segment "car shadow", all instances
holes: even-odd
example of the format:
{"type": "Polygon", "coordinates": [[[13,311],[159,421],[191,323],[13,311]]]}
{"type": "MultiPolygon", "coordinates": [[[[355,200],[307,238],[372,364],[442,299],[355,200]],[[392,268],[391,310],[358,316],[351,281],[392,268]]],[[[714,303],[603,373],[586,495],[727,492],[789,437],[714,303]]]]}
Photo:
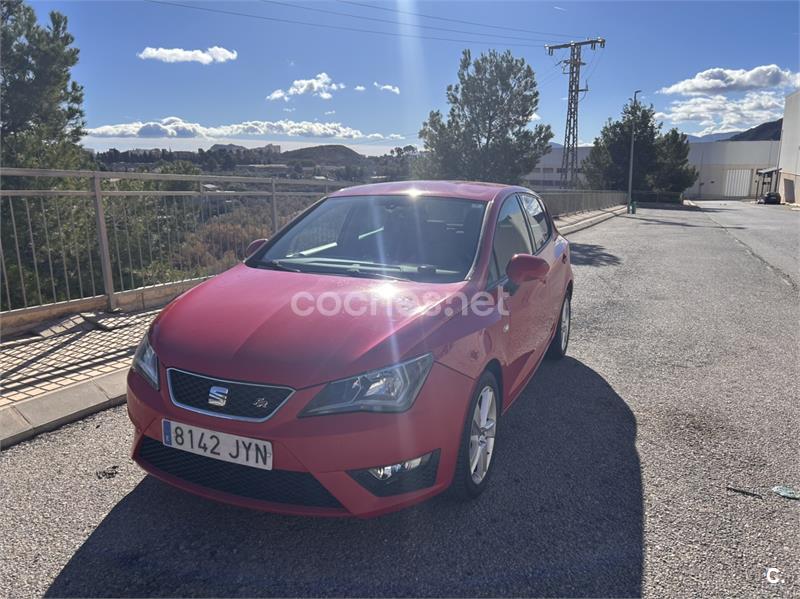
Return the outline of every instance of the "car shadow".
{"type": "Polygon", "coordinates": [[[572,265],[603,266],[613,266],[621,264],[619,257],[610,253],[602,246],[597,244],[570,242],[570,260],[572,265]]]}
{"type": "Polygon", "coordinates": [[[244,510],[210,502],[177,490],[148,477],[115,506],[69,561],[49,588],[47,596],[581,596],[628,597],[641,595],[643,548],[643,512],[640,464],[635,446],[636,420],[625,402],[598,373],[575,359],[567,358],[556,363],[545,363],[500,423],[497,458],[490,487],[475,501],[459,504],[441,496],[414,508],[372,520],[286,517],[244,510]]]}
{"type": "Polygon", "coordinates": [[[717,224],[708,225],[702,224],[697,224],[681,221],[673,221],[662,219],[652,218],[648,218],[640,216],[634,216],[630,217],[623,215],[623,218],[631,218],[645,225],[667,225],[688,228],[730,229],[745,229],[748,227],[742,226],[724,226],[717,224]]]}

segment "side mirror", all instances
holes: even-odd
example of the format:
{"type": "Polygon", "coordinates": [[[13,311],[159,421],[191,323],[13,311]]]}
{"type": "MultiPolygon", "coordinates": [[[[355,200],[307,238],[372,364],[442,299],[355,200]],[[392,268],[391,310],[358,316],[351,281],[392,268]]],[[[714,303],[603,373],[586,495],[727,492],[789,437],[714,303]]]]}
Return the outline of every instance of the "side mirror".
{"type": "Polygon", "coordinates": [[[538,280],[544,282],[549,271],[549,264],[541,258],[527,254],[515,254],[507,265],[506,272],[509,280],[514,286],[518,286],[524,282],[538,280]]]}
{"type": "Polygon", "coordinates": [[[245,252],[245,256],[248,257],[252,255],[260,249],[267,241],[267,239],[256,239],[250,243],[247,247],[245,252]]]}

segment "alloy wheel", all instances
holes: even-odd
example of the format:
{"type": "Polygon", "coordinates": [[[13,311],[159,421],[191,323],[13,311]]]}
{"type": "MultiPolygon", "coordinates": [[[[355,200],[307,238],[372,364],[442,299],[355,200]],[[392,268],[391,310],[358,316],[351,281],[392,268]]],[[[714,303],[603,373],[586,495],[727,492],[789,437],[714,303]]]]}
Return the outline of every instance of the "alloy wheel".
{"type": "Polygon", "coordinates": [[[565,354],[569,339],[571,315],[571,301],[568,295],[562,307],[560,327],[561,337],[561,352],[565,354]]]}
{"type": "Polygon", "coordinates": [[[487,385],[481,391],[472,416],[469,452],[470,459],[469,464],[472,481],[477,485],[481,483],[488,473],[492,457],[496,433],[497,419],[497,403],[494,389],[487,385]]]}

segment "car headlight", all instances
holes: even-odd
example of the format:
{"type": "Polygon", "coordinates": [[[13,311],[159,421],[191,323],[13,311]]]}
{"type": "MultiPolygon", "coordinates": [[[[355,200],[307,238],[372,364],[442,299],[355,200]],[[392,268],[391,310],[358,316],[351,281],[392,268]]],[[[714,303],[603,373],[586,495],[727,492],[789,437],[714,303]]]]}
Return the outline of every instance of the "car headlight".
{"type": "Polygon", "coordinates": [[[149,334],[146,333],[139,345],[134,356],[132,368],[140,374],[157,390],[159,389],[159,382],[158,359],[156,354],[149,342],[149,334]]]}
{"type": "Polygon", "coordinates": [[[300,416],[314,416],[318,415],[360,411],[383,412],[401,412],[410,408],[424,383],[433,363],[433,356],[429,353],[409,361],[376,370],[347,379],[329,383],[301,412],[300,416]]]}

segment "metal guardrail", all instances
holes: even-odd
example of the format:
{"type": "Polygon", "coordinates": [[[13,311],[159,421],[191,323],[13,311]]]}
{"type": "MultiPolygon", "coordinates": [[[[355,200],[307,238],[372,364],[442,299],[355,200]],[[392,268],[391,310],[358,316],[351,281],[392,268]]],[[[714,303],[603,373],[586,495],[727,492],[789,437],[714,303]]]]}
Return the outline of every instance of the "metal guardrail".
{"type": "Polygon", "coordinates": [[[226,269],[242,258],[248,243],[255,238],[268,237],[300,211],[334,188],[334,182],[313,179],[297,180],[258,177],[6,168],[0,170],[4,183],[0,193],[0,264],[2,272],[0,311],[5,312],[105,296],[108,309],[115,309],[118,293],[139,288],[211,276],[226,269]]]}
{"type": "Polygon", "coordinates": [[[593,190],[577,190],[575,191],[544,191],[538,192],[547,205],[548,210],[552,216],[604,209],[627,203],[627,196],[625,192],[617,191],[593,190]]]}
{"type": "MultiPolygon", "coordinates": [[[[19,329],[36,317],[39,321],[94,306],[113,309],[133,291],[149,290],[160,299],[182,291],[196,282],[223,271],[242,259],[250,240],[271,236],[295,215],[329,191],[340,188],[333,182],[313,179],[297,180],[263,177],[8,168],[2,168],[0,196],[0,310],[6,331],[19,329]]],[[[601,191],[543,192],[552,215],[605,208],[625,202],[625,193],[601,191]]]]}

